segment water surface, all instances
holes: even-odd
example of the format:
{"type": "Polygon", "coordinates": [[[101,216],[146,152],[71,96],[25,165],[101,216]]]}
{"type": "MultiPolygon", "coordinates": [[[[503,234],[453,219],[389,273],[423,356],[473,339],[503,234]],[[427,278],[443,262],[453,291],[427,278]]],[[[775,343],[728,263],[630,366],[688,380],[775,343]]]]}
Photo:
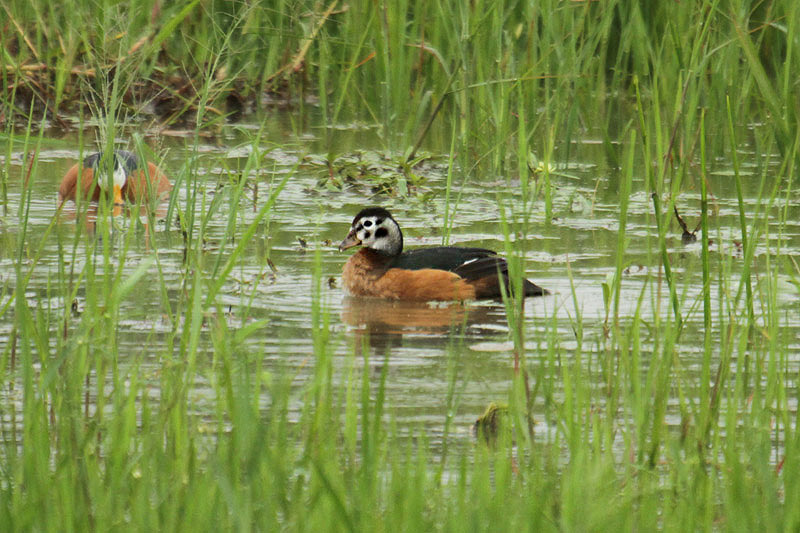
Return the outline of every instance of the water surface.
{"type": "MultiPolygon", "coordinates": [[[[20,244],[24,248],[22,270],[26,273],[41,245],[42,254],[33,270],[26,294],[30,306],[60,316],[65,305],[52,285],[63,278],[86,284],[76,276],[86,261],[102,261],[102,247],[91,256],[87,243],[103,238],[119,258],[124,248],[123,278],[156,252],[170,300],[185,290],[185,240],[176,214],[194,201],[200,213],[215,205],[214,215],[206,222],[204,247],[208,277],[219,253],[225,261],[279,180],[290,171],[293,175],[220,291],[216,308],[234,330],[263,319],[264,323],[235,350],[247,365],[260,361],[262,370],[291,376],[296,391],[294,409],[300,410],[303,386],[313,373],[312,309],[315,296],[315,269],[319,269],[319,302],[328,316],[337,381],[345,380],[352,366],[371,365],[376,380],[387,364],[387,413],[403,432],[424,430],[435,445],[444,430],[446,417],[452,416],[457,437],[469,442],[471,425],[489,402],[506,402],[512,375],[513,351],[503,304],[492,302],[429,305],[354,299],[344,295],[338,275],[349,254],[336,251],[354,214],[366,204],[388,207],[402,226],[407,247],[443,244],[447,154],[434,154],[416,171],[425,178],[422,190],[409,196],[376,194],[370,185],[355,182],[339,190],[322,183],[325,148],[312,130],[298,137],[276,124],[254,147],[246,128],[229,129],[213,143],[178,137],[159,137],[160,164],[172,177],[183,176],[172,211],[162,205],[151,234],[128,217],[116,218],[110,231],[82,227],[73,204],[68,204],[53,226],[60,177],[80,156],[76,137],[69,135],[54,148],[41,148],[27,194],[22,185],[27,167],[23,152],[13,152],[8,163],[8,196],[0,218],[0,305],[5,305],[16,285],[15,265],[20,244]],[[248,183],[238,204],[231,202],[247,158],[256,147],[263,154],[260,165],[247,176],[248,183]],[[234,211],[235,235],[232,242],[224,239],[234,211]],[[456,401],[448,406],[449,383],[456,382],[456,401]]],[[[619,208],[617,203],[620,172],[606,167],[601,147],[590,138],[573,145],[569,161],[559,163],[553,176],[552,217],[548,220],[541,195],[524,220],[520,185],[512,176],[459,176],[451,191],[449,243],[504,249],[499,202],[512,219],[516,252],[524,257],[527,277],[553,294],[526,301],[524,327],[529,368],[549,364],[548,346],[558,345],[558,364],[569,364],[577,349],[594,387],[602,388],[608,318],[603,289],[615,273],[619,208]],[[576,339],[577,316],[583,319],[583,339],[576,339]]],[[[643,176],[635,176],[629,209],[627,246],[619,312],[625,326],[638,308],[645,324],[671,313],[667,286],[661,270],[652,200],[644,191],[643,176]]],[[[121,366],[137,366],[158,398],[158,374],[177,352],[160,284],[146,278],[121,302],[119,327],[115,334],[121,366]]],[[[669,229],[668,248],[684,311],[685,330],[678,349],[682,374],[700,373],[703,349],[700,243],[684,244],[674,219],[669,229]]],[[[725,161],[717,161],[708,182],[713,194],[712,294],[718,294],[721,267],[737,285],[743,261],[733,176],[725,161]]],[[[800,212],[791,202],[787,224],[779,229],[776,207],[758,238],[753,267],[757,283],[768,281],[767,263],[800,256],[800,212]]],[[[206,324],[198,358],[199,369],[192,397],[196,414],[214,418],[213,340],[206,324]]],[[[343,133],[336,152],[356,160],[374,157],[371,129],[343,133]]],[[[797,289],[789,282],[781,291],[783,334],[796,339],[800,330],[797,289]]],[[[748,217],[762,216],[766,202],[757,198],[759,170],[754,162],[744,166],[748,217]]],[[[679,200],[681,213],[692,229],[699,219],[699,194],[690,188],[679,200]]],[[[538,397],[535,406],[539,431],[553,430],[544,414],[545,398],[538,397]]],[[[792,342],[784,370],[796,373],[800,367],[797,342],[792,342]]],[[[8,344],[13,324],[8,311],[0,327],[0,344],[8,344]]],[[[546,401],[559,402],[563,395],[560,382],[548,383],[546,401]]],[[[667,421],[676,428],[680,423],[679,404],[671,401],[667,421]]],[[[71,311],[77,316],[89,304],[80,288],[71,311]]],[[[9,387],[3,395],[18,410],[21,388],[9,387]]],[[[641,331],[644,353],[651,351],[652,331],[641,331]]],[[[55,318],[51,327],[54,339],[60,333],[55,318]]],[[[724,335],[715,319],[713,336],[724,335]]],[[[382,150],[387,162],[397,155],[382,150]]]]}

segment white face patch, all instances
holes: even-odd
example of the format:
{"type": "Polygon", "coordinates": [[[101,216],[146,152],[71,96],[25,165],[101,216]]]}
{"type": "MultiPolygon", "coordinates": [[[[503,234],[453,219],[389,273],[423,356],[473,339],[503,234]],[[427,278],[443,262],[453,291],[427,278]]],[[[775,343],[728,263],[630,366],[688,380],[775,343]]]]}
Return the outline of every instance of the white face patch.
{"type": "Polygon", "coordinates": [[[368,216],[358,219],[353,228],[355,232],[356,236],[363,246],[390,255],[398,255],[402,250],[402,235],[398,225],[391,217],[371,216],[368,216]]]}
{"type": "MultiPolygon", "coordinates": [[[[127,173],[124,162],[121,159],[119,155],[115,154],[114,167],[112,178],[112,188],[117,186],[121,189],[125,184],[127,180],[127,173]]],[[[99,187],[103,190],[107,190],[108,183],[108,179],[106,178],[103,166],[99,166],[98,169],[98,180],[97,180],[99,187]]]]}

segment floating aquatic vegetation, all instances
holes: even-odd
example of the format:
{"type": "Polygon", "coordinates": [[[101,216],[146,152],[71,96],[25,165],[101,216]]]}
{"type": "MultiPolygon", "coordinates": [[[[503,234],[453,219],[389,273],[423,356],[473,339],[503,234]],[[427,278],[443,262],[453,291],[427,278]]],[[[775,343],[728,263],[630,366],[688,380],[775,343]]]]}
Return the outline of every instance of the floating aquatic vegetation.
{"type": "Polygon", "coordinates": [[[438,171],[438,165],[430,163],[430,156],[425,155],[408,162],[402,153],[389,155],[375,151],[358,150],[337,156],[333,159],[316,156],[307,156],[305,163],[319,168],[318,188],[333,191],[340,191],[355,187],[366,187],[373,194],[401,197],[429,197],[433,195],[433,191],[425,186],[430,173],[438,171]]]}

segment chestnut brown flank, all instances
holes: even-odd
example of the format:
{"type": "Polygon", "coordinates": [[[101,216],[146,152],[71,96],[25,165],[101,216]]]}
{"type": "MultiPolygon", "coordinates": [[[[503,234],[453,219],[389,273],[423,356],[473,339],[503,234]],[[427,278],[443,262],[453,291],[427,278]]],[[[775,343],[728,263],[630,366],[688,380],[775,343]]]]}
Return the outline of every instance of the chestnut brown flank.
{"type": "Polygon", "coordinates": [[[435,300],[444,301],[476,299],[476,288],[455,273],[442,270],[431,269],[408,270],[393,268],[387,269],[381,268],[376,254],[366,249],[362,249],[351,257],[344,267],[342,277],[345,288],[354,296],[370,296],[411,301],[428,301],[435,300]]]}

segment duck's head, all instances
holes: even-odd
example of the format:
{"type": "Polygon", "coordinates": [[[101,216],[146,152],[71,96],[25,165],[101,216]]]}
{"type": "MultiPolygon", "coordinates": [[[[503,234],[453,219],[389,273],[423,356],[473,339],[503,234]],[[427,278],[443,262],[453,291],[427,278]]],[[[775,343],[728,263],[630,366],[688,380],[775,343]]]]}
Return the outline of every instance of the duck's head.
{"type": "Polygon", "coordinates": [[[92,169],[96,177],[97,183],[101,190],[106,191],[112,186],[113,192],[114,204],[122,204],[122,189],[125,185],[130,174],[138,168],[138,159],[135,154],[124,150],[114,150],[113,155],[113,169],[110,181],[107,177],[106,172],[110,167],[111,162],[104,157],[104,152],[99,152],[84,158],[83,167],[92,169]]]}
{"type": "Polygon", "coordinates": [[[387,256],[395,256],[401,254],[403,247],[403,237],[399,226],[388,210],[380,207],[372,207],[361,210],[354,218],[347,236],[338,247],[340,251],[359,245],[387,256]]]}

